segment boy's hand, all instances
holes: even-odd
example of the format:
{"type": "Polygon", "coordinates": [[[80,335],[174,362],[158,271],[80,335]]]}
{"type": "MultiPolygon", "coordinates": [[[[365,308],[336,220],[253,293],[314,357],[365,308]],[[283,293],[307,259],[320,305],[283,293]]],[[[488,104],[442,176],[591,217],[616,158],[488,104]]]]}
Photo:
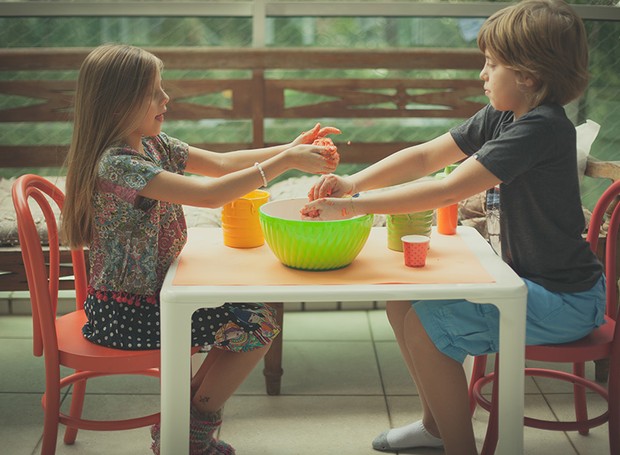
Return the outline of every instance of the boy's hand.
{"type": "Polygon", "coordinates": [[[312,186],[308,193],[308,198],[310,202],[321,198],[330,197],[340,198],[346,196],[354,194],[355,190],[354,185],[346,178],[332,174],[329,174],[324,176],[316,183],[312,186]]]}
{"type": "Polygon", "coordinates": [[[336,220],[352,218],[357,215],[353,203],[353,198],[323,198],[307,203],[300,211],[302,219],[313,220],[336,220]]]}

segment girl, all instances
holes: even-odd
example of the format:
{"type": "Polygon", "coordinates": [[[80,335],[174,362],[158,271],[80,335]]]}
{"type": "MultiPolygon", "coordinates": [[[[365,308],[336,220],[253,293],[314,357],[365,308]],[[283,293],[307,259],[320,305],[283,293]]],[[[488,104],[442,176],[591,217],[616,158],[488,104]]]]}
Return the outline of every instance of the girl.
{"type": "MultiPolygon", "coordinates": [[[[308,217],[334,219],[368,213],[398,214],[447,206],[500,184],[502,258],[523,278],[528,290],[526,343],[531,344],[560,343],[579,339],[604,322],[605,284],[601,265],[582,237],[585,224],[581,207],[577,170],[575,129],[561,106],[580,96],[587,84],[588,50],[583,22],[563,0],[526,0],[495,13],[482,25],[477,43],[487,59],[480,75],[490,103],[462,125],[425,144],[405,149],[348,178],[331,175],[323,177],[310,190],[310,202],[304,207],[308,217]],[[342,196],[417,179],[462,160],[462,164],[445,179],[422,182],[357,198],[323,198],[327,195],[342,196]]],[[[395,451],[424,446],[444,447],[447,454],[477,454],[468,404],[467,386],[462,364],[466,354],[477,355],[498,351],[499,315],[495,306],[474,304],[463,300],[442,301],[388,302],[387,314],[410,374],[417,385],[423,410],[422,420],[412,424],[384,432],[375,439],[373,446],[376,450],[395,451]]]]}
{"type": "MultiPolygon", "coordinates": [[[[163,89],[161,77],[162,63],[157,57],[139,48],[122,45],[105,45],[92,50],[80,69],[76,94],[73,138],[67,160],[66,201],[62,223],[63,238],[69,246],[89,246],[90,271],[89,292],[84,306],[88,319],[83,329],[84,336],[94,343],[122,349],[159,349],[159,292],[166,272],[186,242],[186,226],[181,204],[205,207],[217,207],[245,194],[290,169],[316,173],[332,172],[337,166],[336,157],[329,157],[324,147],[309,145],[317,138],[339,130],[317,126],[312,131],[302,134],[289,144],[253,150],[244,150],[222,154],[194,148],[161,132],[169,98],[163,89]],[[217,178],[199,179],[184,176],[185,171],[217,178]]],[[[265,354],[279,330],[272,310],[264,304],[248,303],[198,311],[193,315],[192,336],[194,346],[214,346],[193,379],[190,442],[190,454],[234,454],[234,449],[226,443],[214,439],[213,435],[221,423],[221,407],[265,354]]],[[[153,426],[153,453],[159,453],[159,428],[153,426]]]]}

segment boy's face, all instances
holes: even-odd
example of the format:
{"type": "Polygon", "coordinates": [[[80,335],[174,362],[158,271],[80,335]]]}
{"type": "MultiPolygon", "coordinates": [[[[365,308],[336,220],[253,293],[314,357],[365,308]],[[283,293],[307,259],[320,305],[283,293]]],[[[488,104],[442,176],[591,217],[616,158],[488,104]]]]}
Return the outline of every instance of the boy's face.
{"type": "Polygon", "coordinates": [[[487,52],[485,52],[485,64],[480,74],[480,78],[484,81],[484,91],[492,106],[496,109],[502,111],[512,111],[516,119],[529,111],[534,106],[530,106],[528,94],[532,87],[533,82],[529,77],[524,77],[519,73],[501,64],[496,60],[487,52]]]}

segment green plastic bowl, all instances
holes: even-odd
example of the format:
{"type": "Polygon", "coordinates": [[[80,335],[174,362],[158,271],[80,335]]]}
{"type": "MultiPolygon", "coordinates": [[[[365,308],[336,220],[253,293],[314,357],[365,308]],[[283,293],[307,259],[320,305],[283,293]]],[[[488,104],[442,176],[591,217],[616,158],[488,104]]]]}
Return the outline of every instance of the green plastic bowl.
{"type": "Polygon", "coordinates": [[[305,198],[270,201],[259,208],[259,218],[266,242],[269,247],[278,259],[286,266],[297,269],[317,271],[343,268],[352,263],[364,246],[370,233],[373,222],[373,215],[366,215],[344,220],[324,221],[301,220],[300,209],[309,201],[305,198]]]}

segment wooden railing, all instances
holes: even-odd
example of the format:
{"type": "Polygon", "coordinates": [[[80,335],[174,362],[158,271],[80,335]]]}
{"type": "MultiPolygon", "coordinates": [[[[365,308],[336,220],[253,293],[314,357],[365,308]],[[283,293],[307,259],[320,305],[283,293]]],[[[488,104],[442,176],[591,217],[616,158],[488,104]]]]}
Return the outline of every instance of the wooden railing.
{"type": "MultiPolygon", "coordinates": [[[[482,84],[476,75],[484,61],[478,49],[464,50],[432,49],[364,50],[173,48],[150,49],[163,60],[166,70],[197,70],[205,75],[190,79],[166,79],[165,87],[173,101],[167,120],[243,119],[252,121],[252,139],[247,143],[198,143],[194,145],[217,151],[265,145],[265,121],[269,119],[372,118],[467,118],[483,105],[470,99],[482,95],[482,84]],[[407,78],[402,76],[367,78],[345,76],[346,70],[377,69],[394,70],[474,70],[469,78],[434,79],[426,77],[407,78]],[[337,69],[343,76],[327,78],[289,77],[277,78],[270,75],[270,70],[306,70],[337,69]],[[287,105],[287,92],[292,90],[331,99],[300,107],[287,105]],[[227,93],[231,101],[229,109],[189,100],[215,93],[227,93]],[[209,70],[247,70],[248,78],[229,79],[209,78],[209,70]]],[[[0,109],[0,122],[69,122],[71,118],[75,80],[42,79],[39,70],[77,70],[90,49],[72,48],[0,49],[0,72],[21,71],[19,80],[0,80],[0,96],[18,96],[33,99],[37,103],[26,106],[0,109]],[[36,77],[23,79],[31,71],[36,77]]],[[[49,143],[28,145],[0,144],[0,167],[60,166],[66,153],[66,145],[49,143]]],[[[386,142],[353,143],[344,159],[349,162],[371,163],[411,143],[386,142]]]]}
{"type": "MultiPolygon", "coordinates": [[[[222,142],[199,142],[192,145],[218,151],[270,145],[265,141],[266,122],[270,119],[307,119],[314,121],[324,118],[430,118],[465,119],[483,106],[471,99],[482,94],[482,85],[477,73],[483,64],[483,56],[478,50],[420,49],[362,50],[285,49],[160,48],[150,50],[162,59],[167,70],[192,70],[193,78],[165,79],[165,87],[173,101],[166,119],[198,121],[208,119],[249,120],[252,125],[252,138],[246,143],[222,142]],[[339,70],[338,77],[316,78],[297,76],[278,77],[275,70],[292,70],[307,71],[321,69],[339,70]],[[329,101],[319,101],[298,107],[287,105],[288,90],[306,93],[329,101]],[[226,93],[230,101],[228,108],[197,101],[201,96],[226,93]],[[244,70],[248,77],[223,79],[209,76],[215,70],[244,70]],[[364,69],[387,71],[388,76],[366,77],[348,76],[364,69]],[[441,79],[429,78],[427,70],[441,70],[444,75],[441,79]],[[404,71],[420,69],[421,76],[405,77],[404,71]],[[445,73],[459,76],[445,77],[445,73]]],[[[28,48],[24,49],[0,49],[0,74],[20,71],[20,78],[0,77],[0,98],[12,96],[29,98],[33,103],[19,107],[9,107],[0,103],[0,124],[23,122],[38,124],[71,121],[75,80],[60,80],[44,76],[49,71],[73,70],[75,75],[90,48],[28,48]]],[[[67,151],[66,144],[50,143],[27,145],[0,143],[0,167],[56,167],[62,165],[67,151]]],[[[387,140],[379,142],[352,142],[342,156],[343,162],[372,163],[412,143],[387,140]]],[[[0,248],[0,292],[27,289],[19,247],[0,248]]],[[[592,177],[620,180],[620,162],[598,162],[590,160],[586,173],[592,177]]],[[[61,283],[61,287],[71,288],[72,283],[61,283]]]]}

